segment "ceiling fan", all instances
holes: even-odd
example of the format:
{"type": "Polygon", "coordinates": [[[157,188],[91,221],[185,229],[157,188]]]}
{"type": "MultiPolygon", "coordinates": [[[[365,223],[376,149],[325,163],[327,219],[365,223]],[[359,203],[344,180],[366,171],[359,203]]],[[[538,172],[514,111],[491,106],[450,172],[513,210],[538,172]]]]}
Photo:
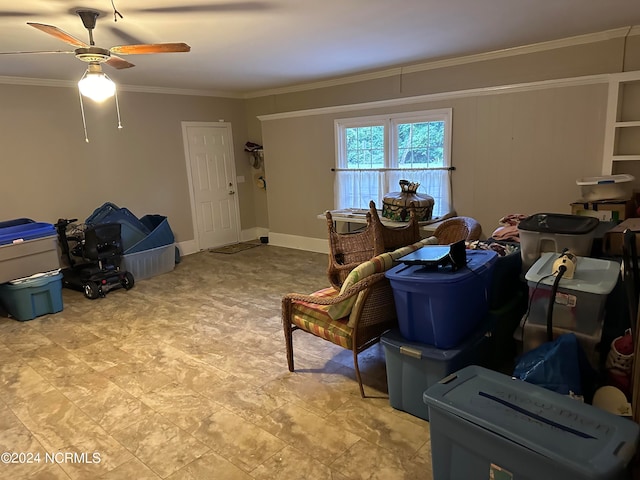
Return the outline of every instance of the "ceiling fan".
{"type": "Polygon", "coordinates": [[[27,24],[77,48],[72,51],[46,51],[0,52],[0,54],[61,53],[74,53],[77,58],[92,65],[97,65],[104,63],[116,69],[131,68],[135,65],[117,56],[116,54],[125,55],[182,52],[189,52],[191,48],[185,43],[166,43],[125,45],[115,46],[108,49],[95,46],[93,34],[97,19],[100,13],[93,10],[78,10],[77,12],[89,34],[89,45],[55,26],[32,22],[27,22],[27,24]]]}
{"type": "Polygon", "coordinates": [[[0,52],[0,55],[21,54],[73,53],[79,60],[88,63],[87,70],[78,83],[81,110],[85,136],[85,141],[88,142],[87,130],[82,96],[85,96],[97,102],[101,102],[111,97],[115,96],[116,109],[118,118],[118,129],[122,128],[115,84],[107,75],[102,72],[102,62],[116,69],[124,69],[133,67],[135,65],[115,55],[147,54],[181,52],[189,52],[191,47],[185,43],[134,44],[115,46],[108,49],[95,46],[93,34],[97,19],[100,13],[94,10],[80,9],[75,12],[81,19],[84,26],[88,32],[89,40],[88,44],[54,26],[50,25],[32,22],[27,22],[27,24],[64,42],[76,48],[71,51],[34,51],[12,52],[0,52]]]}

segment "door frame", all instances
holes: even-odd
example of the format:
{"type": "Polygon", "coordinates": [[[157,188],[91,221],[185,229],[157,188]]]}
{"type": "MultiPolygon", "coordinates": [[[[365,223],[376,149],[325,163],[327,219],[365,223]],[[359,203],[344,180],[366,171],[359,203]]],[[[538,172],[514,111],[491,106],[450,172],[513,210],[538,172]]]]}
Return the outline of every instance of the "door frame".
{"type": "Polygon", "coordinates": [[[237,243],[241,237],[240,214],[237,183],[237,179],[234,150],[234,147],[231,123],[222,121],[211,122],[181,121],[187,175],[189,190],[189,196],[193,228],[194,241],[196,252],[201,251],[195,201],[194,182],[191,167],[188,131],[188,127],[206,127],[225,128],[228,135],[230,150],[231,173],[236,190],[234,197],[234,208],[237,221],[236,236],[237,243]]]}

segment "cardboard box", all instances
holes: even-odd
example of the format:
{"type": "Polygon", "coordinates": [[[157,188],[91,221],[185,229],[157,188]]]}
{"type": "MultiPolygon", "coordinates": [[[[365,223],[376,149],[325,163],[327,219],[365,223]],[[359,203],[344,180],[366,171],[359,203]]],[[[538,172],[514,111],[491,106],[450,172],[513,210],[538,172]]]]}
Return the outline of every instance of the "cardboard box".
{"type": "MultiPolygon", "coordinates": [[[[603,241],[603,252],[605,255],[618,256],[622,256],[622,249],[624,241],[623,238],[623,232],[628,229],[632,231],[640,233],[640,218],[629,218],[611,229],[604,234],[603,241]]],[[[639,253],[640,251],[640,235],[636,235],[636,244],[639,253]]]]}
{"type": "Polygon", "coordinates": [[[575,202],[571,204],[572,215],[578,215],[594,217],[602,221],[622,221],[628,218],[634,217],[635,213],[635,203],[632,199],[625,201],[607,201],[585,202],[575,202]]]}

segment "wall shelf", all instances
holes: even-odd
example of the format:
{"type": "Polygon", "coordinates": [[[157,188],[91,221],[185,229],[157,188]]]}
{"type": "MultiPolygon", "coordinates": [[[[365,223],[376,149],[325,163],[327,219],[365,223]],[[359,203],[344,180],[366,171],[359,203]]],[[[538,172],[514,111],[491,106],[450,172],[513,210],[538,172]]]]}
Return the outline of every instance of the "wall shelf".
{"type": "Polygon", "coordinates": [[[620,122],[615,122],[614,126],[615,128],[636,127],[640,127],[640,121],[622,121],[620,122]]]}
{"type": "Polygon", "coordinates": [[[612,75],[609,82],[607,104],[606,126],[602,168],[602,175],[610,175],[615,173],[614,162],[640,162],[640,107],[637,106],[640,99],[640,70],[612,75]]]}

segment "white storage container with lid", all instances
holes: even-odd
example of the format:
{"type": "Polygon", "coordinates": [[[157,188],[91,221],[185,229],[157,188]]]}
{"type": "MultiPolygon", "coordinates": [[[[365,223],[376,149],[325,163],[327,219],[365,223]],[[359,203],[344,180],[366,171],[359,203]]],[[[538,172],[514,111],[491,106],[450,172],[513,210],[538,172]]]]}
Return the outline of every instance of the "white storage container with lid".
{"type": "MultiPolygon", "coordinates": [[[[561,278],[557,290],[553,311],[553,326],[590,335],[597,331],[601,324],[604,317],[604,310],[607,297],[616,285],[620,272],[620,266],[617,262],[586,257],[576,257],[577,261],[573,279],[561,278]]],[[[555,280],[553,265],[560,254],[551,252],[541,254],[540,258],[527,272],[525,276],[529,287],[530,309],[528,322],[546,325],[547,313],[553,284],[555,280]]]]}
{"type": "Polygon", "coordinates": [[[589,256],[591,252],[595,230],[600,223],[598,219],[591,217],[553,213],[537,213],[522,220],[518,225],[518,231],[520,240],[523,272],[527,271],[540,256],[544,252],[560,252],[567,247],[574,255],[583,256],[589,256]]]}
{"type": "Polygon", "coordinates": [[[604,200],[627,200],[631,198],[632,194],[632,183],[635,179],[634,175],[626,174],[617,174],[616,175],[589,177],[585,177],[577,180],[575,183],[581,187],[581,193],[583,201],[590,202],[604,200]]]}

